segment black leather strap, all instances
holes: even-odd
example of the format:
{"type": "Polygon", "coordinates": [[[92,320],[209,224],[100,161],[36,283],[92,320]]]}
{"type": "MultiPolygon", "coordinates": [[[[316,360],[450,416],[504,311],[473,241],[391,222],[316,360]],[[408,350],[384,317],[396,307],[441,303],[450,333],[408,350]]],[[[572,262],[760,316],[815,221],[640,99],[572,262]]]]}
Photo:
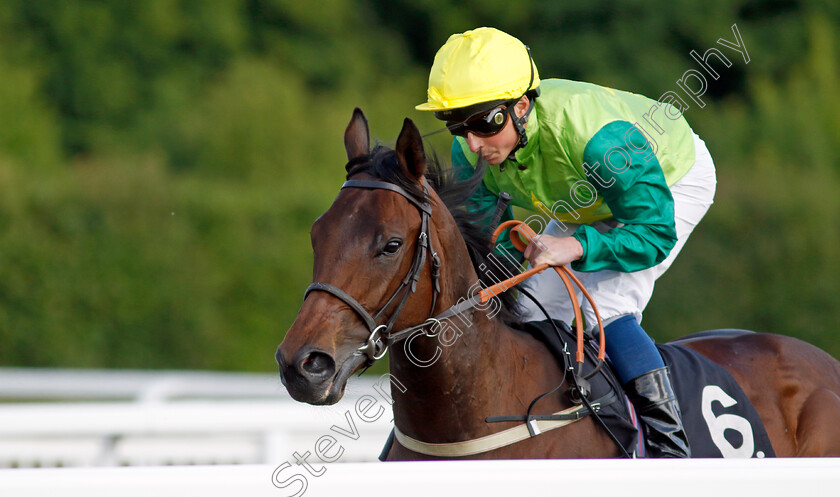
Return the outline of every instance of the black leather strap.
{"type": "Polygon", "coordinates": [[[333,295],[341,300],[349,306],[362,318],[371,333],[377,326],[376,322],[371,317],[369,313],[351,296],[342,290],[330,284],[321,282],[314,282],[305,290],[304,301],[311,291],[323,291],[333,295]]]}
{"type": "MultiPolygon", "coordinates": [[[[528,422],[532,420],[576,420],[594,413],[587,406],[580,410],[569,414],[526,415],[518,415],[496,416],[487,417],[485,421],[489,423],[500,422],[509,422],[513,421],[522,422],[528,422]]],[[[615,392],[611,390],[604,396],[589,403],[596,412],[603,407],[607,406],[619,399],[615,392]]]]}
{"type": "Polygon", "coordinates": [[[341,189],[348,188],[379,189],[388,190],[399,194],[407,199],[419,209],[430,216],[431,214],[431,207],[428,202],[422,202],[407,192],[401,187],[392,183],[382,181],[366,180],[348,180],[342,185],[341,189]]]}

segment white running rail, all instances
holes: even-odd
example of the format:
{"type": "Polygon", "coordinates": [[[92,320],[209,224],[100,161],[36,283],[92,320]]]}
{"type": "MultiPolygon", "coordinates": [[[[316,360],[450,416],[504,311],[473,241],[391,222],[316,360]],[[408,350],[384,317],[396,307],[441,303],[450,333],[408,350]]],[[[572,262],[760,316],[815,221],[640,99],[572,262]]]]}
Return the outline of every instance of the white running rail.
{"type": "Polygon", "coordinates": [[[374,461],[378,455],[391,429],[390,391],[387,378],[353,378],[343,400],[334,406],[324,407],[301,404],[290,399],[276,376],[195,372],[175,373],[96,371],[37,371],[0,371],[0,397],[27,401],[0,403],[0,468],[224,464],[269,464],[294,458],[295,453],[317,460],[318,441],[334,439],[335,445],[321,454],[330,459],[341,449],[337,462],[374,461]],[[83,401],[66,399],[96,399],[83,401]]]}
{"type": "Polygon", "coordinates": [[[184,398],[250,398],[257,397],[274,398],[287,397],[285,389],[281,384],[279,374],[240,373],[226,372],[192,371],[95,370],[67,369],[0,368],[0,401],[5,399],[37,401],[50,400],[125,400],[156,401],[184,398]]]}

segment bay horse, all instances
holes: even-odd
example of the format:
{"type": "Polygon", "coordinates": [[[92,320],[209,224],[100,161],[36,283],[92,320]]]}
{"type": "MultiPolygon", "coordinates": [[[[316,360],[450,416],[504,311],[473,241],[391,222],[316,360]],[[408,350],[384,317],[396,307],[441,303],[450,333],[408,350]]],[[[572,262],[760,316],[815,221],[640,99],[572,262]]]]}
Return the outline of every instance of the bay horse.
{"type": "MultiPolygon", "coordinates": [[[[460,182],[445,184],[433,161],[427,160],[419,131],[410,119],[406,119],[393,150],[379,145],[371,152],[368,123],[362,112],[357,108],[345,132],[347,181],[328,210],[312,225],[311,238],[314,254],[313,280],[297,317],[275,354],[283,383],[294,400],[325,406],[341,400],[348,377],[382,356],[390,344],[390,374],[399,379],[402,388],[392,388],[395,427],[402,435],[431,444],[450,444],[489,436],[514,423],[488,424],[484,419],[498,414],[526,413],[532,400],[562,384],[566,374],[543,343],[507,323],[512,314],[484,312],[464,303],[482,279],[482,253],[492,249],[485,233],[465,220],[464,213],[453,205],[466,199],[460,182]],[[430,340],[429,316],[469,315],[455,333],[430,340]]],[[[791,337],[749,332],[716,337],[698,336],[683,343],[726,369],[737,381],[758,412],[777,456],[840,456],[840,363],[824,351],[791,337]]],[[[472,454],[469,458],[611,458],[622,452],[590,415],[573,424],[494,449],[472,454]]],[[[437,459],[405,447],[398,439],[387,452],[387,460],[437,459]]],[[[554,395],[540,399],[540,411],[555,413],[575,407],[566,396],[554,395]]],[[[512,298],[502,295],[507,310],[512,298]]]]}

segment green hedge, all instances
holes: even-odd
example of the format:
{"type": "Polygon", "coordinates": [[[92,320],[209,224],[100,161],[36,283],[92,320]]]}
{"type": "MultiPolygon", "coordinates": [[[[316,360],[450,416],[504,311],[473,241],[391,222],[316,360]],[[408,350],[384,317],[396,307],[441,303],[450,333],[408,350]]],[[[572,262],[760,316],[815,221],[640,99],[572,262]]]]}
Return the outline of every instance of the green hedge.
{"type": "MultiPolygon", "coordinates": [[[[312,274],[308,227],[329,205],[343,180],[343,130],[355,105],[367,112],[375,138],[393,142],[405,116],[414,117],[425,132],[439,128],[433,118],[412,109],[423,99],[430,58],[451,32],[492,24],[522,37],[530,46],[543,75],[587,80],[654,96],[676,88],[675,81],[694,64],[689,50],[705,51],[721,37],[732,39],[730,25],[737,23],[752,60],[736,60],[709,89],[706,107],[685,114],[712,151],[720,174],[716,203],[674,266],[661,280],[646,316],[645,326],[658,340],[713,327],[741,327],[801,336],[840,356],[838,295],[840,191],[840,58],[837,35],[840,19],[836,2],[719,2],[712,6],[670,1],[574,5],[527,2],[383,2],[336,0],[321,3],[260,0],[199,1],[67,2],[8,0],[0,9],[0,365],[273,370],[273,351],[294,318],[312,274]]],[[[448,138],[440,133],[430,141],[446,157],[448,138]]]]}

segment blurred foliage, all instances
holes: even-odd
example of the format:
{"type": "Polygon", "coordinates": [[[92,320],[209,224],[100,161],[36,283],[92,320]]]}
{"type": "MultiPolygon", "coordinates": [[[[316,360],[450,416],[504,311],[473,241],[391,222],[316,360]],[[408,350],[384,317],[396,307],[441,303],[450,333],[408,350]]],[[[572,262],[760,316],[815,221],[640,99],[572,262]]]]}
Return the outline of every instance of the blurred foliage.
{"type": "MultiPolygon", "coordinates": [[[[412,108],[424,99],[427,73],[435,52],[451,33],[487,24],[502,28],[528,43],[543,76],[586,80],[656,97],[671,89],[686,70],[698,67],[689,52],[703,53],[720,38],[733,40],[731,25],[737,23],[751,59],[747,65],[734,50],[723,49],[733,66],[715,65],[722,77],[710,83],[703,108],[692,107],[685,115],[713,152],[719,175],[717,202],[659,286],[646,315],[645,327],[660,340],[712,327],[740,327],[800,336],[840,356],[840,341],[833,336],[840,319],[840,232],[840,49],[840,7],[831,0],[598,1],[581,4],[536,1],[336,0],[305,2],[282,0],[148,0],[138,2],[7,0],[0,5],[0,310],[0,365],[273,370],[273,351],[295,316],[312,273],[308,227],[329,205],[343,180],[343,130],[355,105],[365,109],[376,138],[392,143],[407,115],[428,132],[440,127],[433,118],[412,108]]],[[[439,133],[429,142],[446,156],[448,137],[439,133]]]]}

